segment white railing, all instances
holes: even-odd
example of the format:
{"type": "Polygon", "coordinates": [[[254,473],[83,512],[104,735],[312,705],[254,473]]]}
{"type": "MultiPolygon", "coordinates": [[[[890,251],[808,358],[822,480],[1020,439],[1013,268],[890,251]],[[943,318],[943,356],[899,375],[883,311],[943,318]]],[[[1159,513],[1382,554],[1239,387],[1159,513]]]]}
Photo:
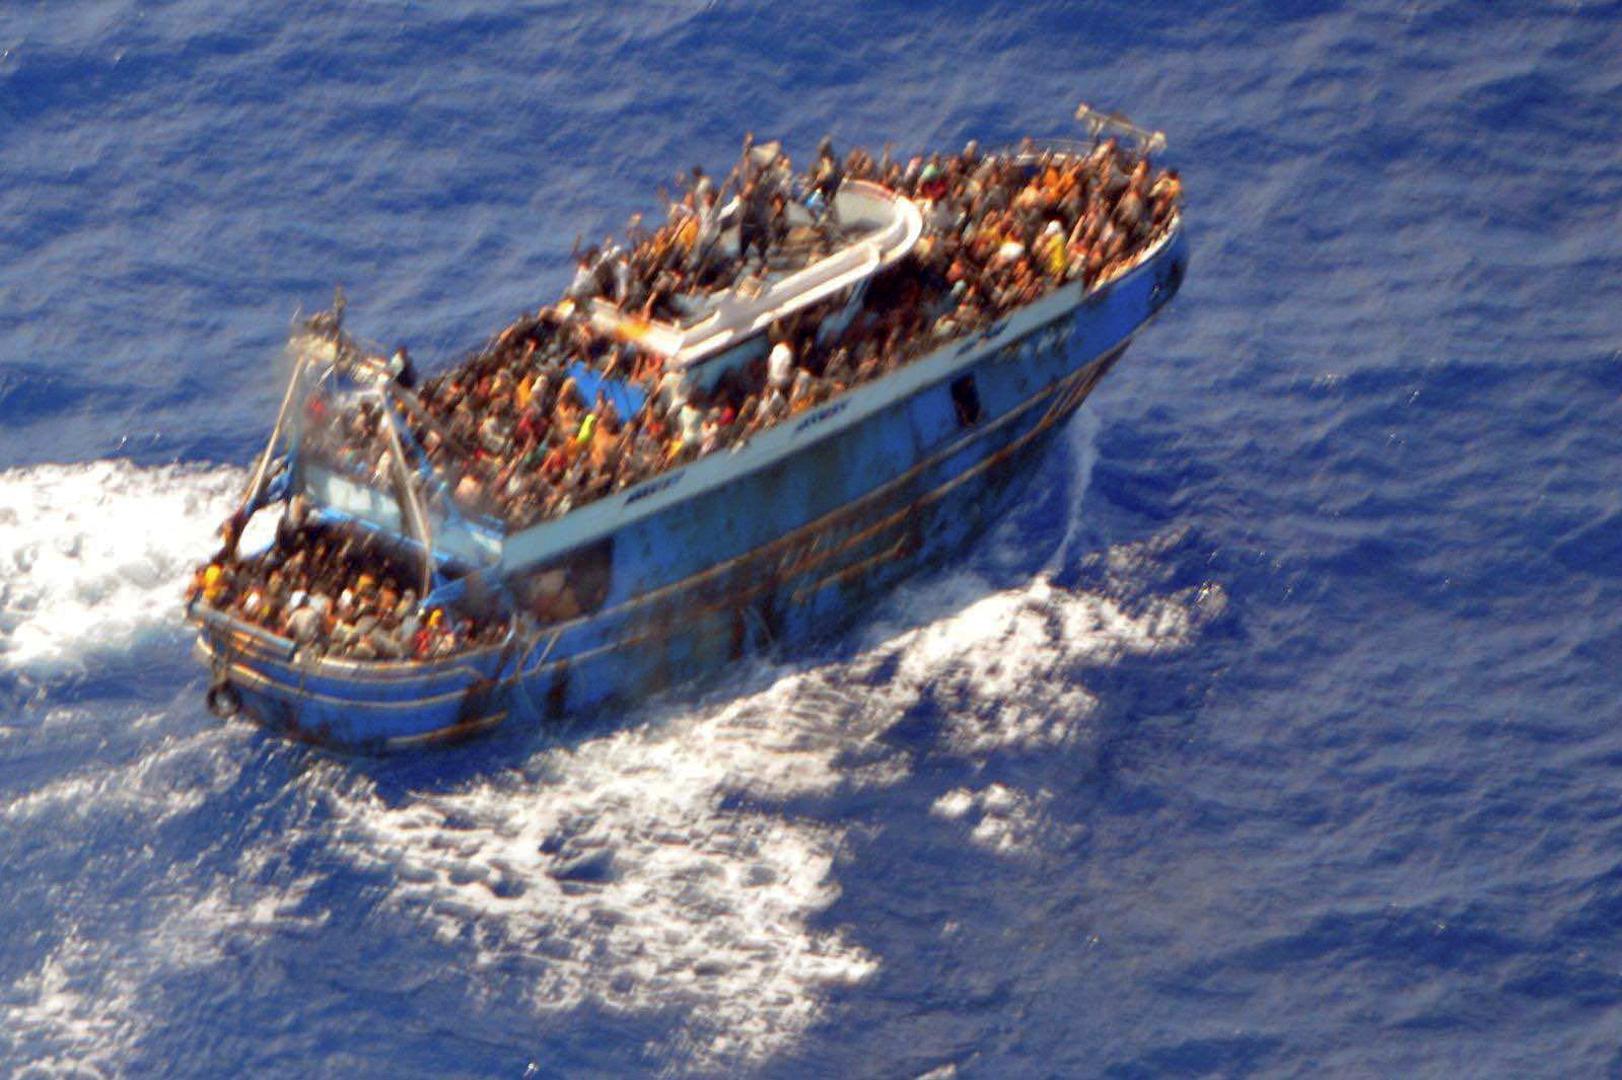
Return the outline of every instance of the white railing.
{"type": "Polygon", "coordinates": [[[856,208],[842,206],[846,202],[870,201],[875,209],[891,210],[887,220],[875,233],[781,280],[755,298],[745,299],[734,293],[724,299],[713,316],[692,329],[673,363],[678,368],[691,367],[764,329],[772,321],[802,309],[859,282],[908,254],[922,233],[922,216],[914,203],[866,181],[852,181],[839,194],[841,219],[858,216],[856,208]]]}

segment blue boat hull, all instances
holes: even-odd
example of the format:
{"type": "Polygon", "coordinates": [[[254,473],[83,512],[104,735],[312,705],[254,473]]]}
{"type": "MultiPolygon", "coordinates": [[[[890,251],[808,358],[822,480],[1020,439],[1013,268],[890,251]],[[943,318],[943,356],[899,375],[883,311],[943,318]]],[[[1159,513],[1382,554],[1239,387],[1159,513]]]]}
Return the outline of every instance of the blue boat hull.
{"type": "Polygon", "coordinates": [[[529,596],[548,573],[591,577],[594,610],[551,625],[527,622],[499,647],[435,663],[367,664],[290,657],[291,643],[213,615],[204,621],[198,647],[251,717],[287,735],[337,748],[372,752],[465,737],[513,717],[541,724],[628,702],[712,672],[765,645],[792,646],[837,631],[905,576],[948,559],[992,523],[1032,477],[1032,465],[1050,433],[1069,418],[1181,283],[1186,254],[1180,229],[1129,274],[1089,294],[1067,285],[985,332],[956,342],[775,429],[769,445],[717,453],[587,509],[606,524],[590,535],[576,529],[555,557],[543,550],[550,534],[510,539],[502,573],[516,596],[529,596]]]}

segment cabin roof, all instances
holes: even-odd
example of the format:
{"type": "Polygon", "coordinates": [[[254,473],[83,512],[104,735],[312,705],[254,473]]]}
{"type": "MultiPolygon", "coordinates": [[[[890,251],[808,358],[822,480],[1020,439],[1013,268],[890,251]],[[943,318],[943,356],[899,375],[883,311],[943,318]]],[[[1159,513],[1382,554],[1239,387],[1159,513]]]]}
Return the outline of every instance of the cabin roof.
{"type": "Polygon", "coordinates": [[[614,303],[599,298],[593,301],[590,313],[593,326],[600,332],[663,356],[675,370],[694,366],[765,330],[773,322],[863,281],[910,253],[922,233],[922,215],[910,199],[879,185],[863,181],[847,181],[837,196],[836,207],[847,242],[824,257],[791,268],[785,273],[769,273],[756,289],[736,288],[719,293],[700,316],[685,324],[645,319],[621,311],[614,303]]]}

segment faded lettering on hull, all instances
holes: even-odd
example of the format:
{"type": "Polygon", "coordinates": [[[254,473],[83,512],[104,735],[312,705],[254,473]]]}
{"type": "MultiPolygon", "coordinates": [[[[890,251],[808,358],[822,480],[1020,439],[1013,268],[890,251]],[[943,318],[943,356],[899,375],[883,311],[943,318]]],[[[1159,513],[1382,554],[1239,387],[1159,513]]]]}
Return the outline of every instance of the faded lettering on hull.
{"type": "Polygon", "coordinates": [[[801,420],[794,429],[796,434],[832,418],[847,408],[849,404],[848,399],[821,408],[812,412],[801,420]]]}
{"type": "Polygon", "coordinates": [[[680,479],[682,474],[679,470],[666,475],[647,481],[628,494],[625,500],[626,505],[630,505],[650,496],[673,487],[680,479]]]}

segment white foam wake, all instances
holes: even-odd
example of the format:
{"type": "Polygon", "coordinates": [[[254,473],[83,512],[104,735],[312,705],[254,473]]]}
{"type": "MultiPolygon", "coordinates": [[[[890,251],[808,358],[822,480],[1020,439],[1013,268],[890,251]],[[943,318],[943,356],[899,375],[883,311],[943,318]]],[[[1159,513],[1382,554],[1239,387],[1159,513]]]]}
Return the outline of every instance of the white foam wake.
{"type": "MultiPolygon", "coordinates": [[[[863,980],[882,962],[840,929],[820,929],[813,923],[840,895],[831,875],[846,828],[781,812],[785,802],[851,788],[894,785],[908,775],[911,757],[880,738],[927,692],[938,697],[946,751],[979,760],[996,750],[1058,746],[1085,729],[1094,701],[1071,666],[1186,643],[1216,605],[1210,598],[1179,594],[1130,615],[1107,598],[1058,589],[1043,579],[999,593],[967,573],[905,593],[896,604],[946,612],[922,627],[890,632],[879,626],[857,659],[807,670],[779,670],[769,687],[714,707],[661,716],[546,756],[543,775],[487,781],[397,806],[367,789],[334,795],[340,842],[355,862],[393,878],[390,903],[431,926],[441,941],[470,947],[476,965],[499,974],[523,965],[535,1006],[542,1011],[567,1010],[585,1002],[636,1013],[686,1006],[681,1043],[659,1048],[674,1069],[724,1070],[780,1052],[823,1015],[828,986],[863,980]]],[[[968,841],[998,855],[1025,855],[1070,835],[1047,821],[1048,791],[1030,794],[996,784],[949,793],[933,808],[940,817],[962,820],[968,841]]]]}
{"type": "Polygon", "coordinates": [[[1070,831],[1057,828],[1048,817],[1047,808],[1052,799],[1052,793],[1042,788],[1032,795],[994,782],[978,792],[964,787],[955,789],[935,799],[930,812],[937,817],[973,823],[968,838],[973,844],[1002,855],[1021,855],[1035,851],[1042,845],[1069,841],[1070,831]]]}
{"type": "Polygon", "coordinates": [[[178,466],[140,468],[124,460],[65,465],[46,465],[0,471],[0,664],[36,673],[78,666],[89,653],[127,648],[145,632],[178,624],[181,589],[191,566],[210,551],[213,533],[242,487],[242,473],[237,469],[178,466]]]}
{"type": "Polygon", "coordinates": [[[825,790],[843,780],[834,765],[840,739],[791,722],[798,678],[790,676],[768,691],[709,713],[692,713],[637,726],[551,754],[546,777],[487,782],[394,808],[366,792],[339,800],[340,837],[358,863],[385,866],[395,881],[392,902],[426,921],[445,943],[467,942],[480,966],[504,973],[521,964],[535,1007],[551,1013],[589,1001],[616,1010],[652,1013],[675,1006],[690,1016],[675,1044],[660,1048],[679,1067],[709,1068],[762,1057],[793,1040],[820,1015],[823,987],[862,979],[874,969],[874,959],[840,932],[813,929],[809,920],[839,895],[829,876],[843,830],[763,808],[727,809],[727,797],[745,793],[750,804],[825,790]]]}
{"type": "MultiPolygon", "coordinates": [[[[390,805],[368,789],[335,795],[341,841],[353,859],[394,879],[390,903],[428,923],[443,941],[465,943],[483,969],[504,973],[524,963],[533,1001],[541,1011],[567,1010],[585,1001],[636,1013],[686,1006],[678,1044],[658,1048],[672,1070],[727,1071],[783,1051],[823,1016],[829,986],[863,980],[882,962],[841,929],[814,925],[840,895],[831,873],[847,828],[781,812],[783,803],[845,789],[896,785],[908,776],[913,757],[882,738],[927,695],[936,699],[945,750],[980,762],[996,751],[1055,748],[1085,732],[1096,702],[1078,670],[1128,654],[1183,647],[1222,606],[1220,589],[1189,590],[1127,605],[1107,596],[1057,587],[1048,578],[1078,534],[1072,523],[1047,571],[1017,587],[999,590],[971,570],[902,588],[866,628],[856,658],[812,668],[754,668],[756,690],[720,705],[680,708],[544,757],[543,775],[481,782],[406,805],[390,805]]],[[[962,821],[969,842],[999,856],[1023,856],[1071,836],[1049,820],[1050,794],[992,785],[948,793],[931,809],[942,818],[962,821]]],[[[1095,424],[1077,424],[1069,505],[1078,501],[1090,475],[1095,424]]],[[[1012,523],[988,539],[993,562],[1029,560],[1012,523]]],[[[1127,577],[1159,553],[1148,543],[1112,550],[1108,564],[1127,577]]]]}
{"type": "MultiPolygon", "coordinates": [[[[649,1048],[670,1072],[725,1073],[750,1067],[790,1048],[827,1013],[829,989],[867,979],[885,959],[861,945],[855,928],[821,924],[840,894],[834,870],[849,827],[784,809],[784,804],[852,787],[897,785],[908,778],[911,758],[882,739],[917,691],[910,678],[859,695],[840,689],[857,675],[851,664],[783,674],[764,689],[724,705],[646,719],[621,731],[537,756],[526,770],[401,803],[384,799],[337,764],[308,777],[299,799],[317,791],[332,813],[305,814],[289,833],[249,845],[231,867],[162,870],[169,821],[210,801],[232,809],[236,753],[225,728],[144,757],[133,767],[60,782],[7,806],[0,820],[10,830],[49,827],[72,838],[121,833],[147,862],[128,877],[139,886],[129,903],[71,901],[57,925],[67,929],[41,966],[0,990],[0,1020],[26,1061],[97,1067],[108,1075],[165,1020],[145,1005],[180,973],[208,969],[267,933],[310,934],[304,900],[316,882],[272,871],[287,849],[319,844],[386,883],[382,906],[428,929],[494,992],[527,994],[536,1013],[562,1015],[583,1004],[649,1016],[672,1012],[678,1019],[668,1042],[649,1048]]],[[[1064,840],[1049,819],[1050,795],[996,785],[954,791],[936,802],[936,814],[961,821],[967,842],[998,857],[1022,857],[1064,840]]],[[[1029,718],[1005,712],[1002,726],[978,721],[972,739],[961,740],[954,708],[942,723],[972,756],[1024,745],[1029,718]]],[[[954,636],[964,648],[1006,642],[1021,606],[997,605],[974,615],[982,634],[954,636]]],[[[961,670],[949,676],[971,711],[999,691],[961,670]]],[[[908,665],[922,662],[921,634],[885,643],[908,665]]],[[[1016,669],[1045,660],[1012,655],[1016,669]]]]}
{"type": "MultiPolygon", "coordinates": [[[[914,754],[884,737],[905,717],[928,715],[939,725],[938,751],[982,764],[999,752],[1057,749],[1086,734],[1095,705],[1084,671],[1125,655],[1186,646],[1223,603],[1215,587],[1126,601],[1054,585],[1047,571],[1011,589],[988,584],[1030,559],[1005,533],[991,537],[989,572],[963,571],[903,588],[860,633],[855,658],[809,667],[754,666],[730,700],[648,709],[615,732],[537,754],[521,769],[411,799],[385,798],[350,768],[330,763],[307,773],[296,798],[317,798],[331,813],[309,813],[271,848],[248,847],[235,874],[171,877],[152,872],[173,895],[155,901],[176,913],[147,932],[162,948],[131,947],[132,912],[98,938],[102,910],[64,911],[61,941],[42,967],[0,992],[0,1016],[34,1048],[110,1063],[151,1023],[138,1006],[144,987],[228,953],[226,943],[284,925],[312,883],[253,868],[299,842],[330,845],[340,860],[385,876],[384,909],[424,925],[493,983],[528,995],[538,1013],[564,1013],[582,1004],[646,1015],[676,1012],[674,1041],[654,1048],[670,1071],[731,1072],[785,1050],[826,1014],[829,987],[865,980],[882,962],[850,929],[824,923],[840,894],[834,870],[851,826],[814,817],[819,797],[851,788],[896,786],[909,776],[914,754]]],[[[180,581],[237,489],[240,473],[98,465],[0,472],[0,551],[32,553],[6,562],[0,578],[20,616],[6,630],[4,663],[70,663],[94,639],[127,641],[173,612],[180,581]],[[54,510],[24,518],[19,504],[35,498],[54,510]]],[[[160,819],[195,807],[195,797],[163,799],[165,770],[204,757],[205,796],[228,801],[234,759],[222,745],[188,745],[144,758],[138,770],[64,781],[0,807],[0,825],[15,828],[47,818],[102,835],[110,819],[150,849],[160,819]]],[[[994,857],[1021,857],[1063,840],[1049,791],[1025,792],[997,784],[965,785],[934,799],[932,811],[994,857]]],[[[1112,582],[1140,579],[1161,554],[1153,545],[1123,545],[1101,556],[1112,582]]],[[[1090,429],[1082,432],[1073,503],[1086,482],[1090,429]]]]}
{"type": "Polygon", "coordinates": [[[898,630],[893,623],[879,623],[867,635],[872,644],[852,668],[859,679],[881,670],[889,672],[883,694],[894,709],[909,709],[928,695],[944,712],[949,735],[960,752],[974,756],[1009,747],[1029,749],[1058,746],[1079,732],[1097,703],[1077,669],[1110,663],[1123,656],[1185,646],[1225,605],[1220,586],[1194,587],[1127,607],[1112,597],[1058,587],[1043,574],[1022,588],[990,593],[974,574],[963,573],[932,584],[929,593],[906,593],[898,602],[899,609],[951,607],[951,612],[912,629],[898,630]]]}
{"type": "Polygon", "coordinates": [[[1061,435],[1071,460],[1072,475],[1066,500],[1065,531],[1044,568],[1044,573],[1051,575],[1062,567],[1075,545],[1081,530],[1083,518],[1078,509],[1082,497],[1089,486],[1098,456],[1097,441],[1101,422],[1092,410],[1083,410],[1075,415],[1062,429],[1061,435]]]}

